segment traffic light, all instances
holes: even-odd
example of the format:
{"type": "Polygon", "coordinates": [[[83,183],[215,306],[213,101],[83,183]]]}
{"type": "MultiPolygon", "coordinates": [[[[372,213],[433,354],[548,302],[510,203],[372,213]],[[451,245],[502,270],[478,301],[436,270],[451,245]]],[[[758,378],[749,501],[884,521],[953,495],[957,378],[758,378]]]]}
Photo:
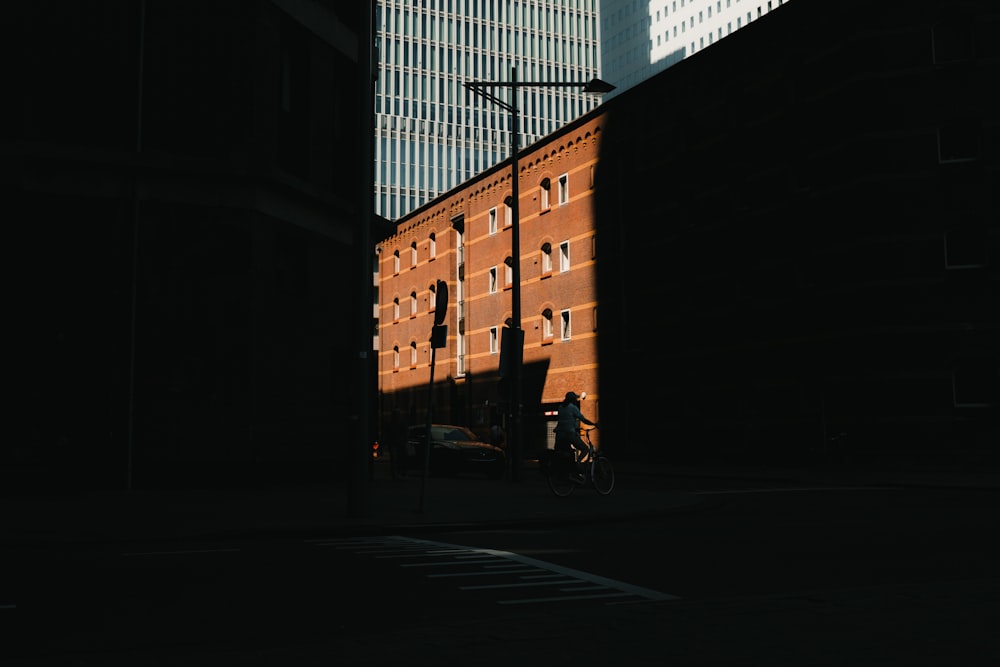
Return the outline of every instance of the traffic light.
{"type": "Polygon", "coordinates": [[[446,317],[448,302],[448,288],[447,283],[441,280],[437,280],[436,287],[434,326],[442,325],[446,317]]]}

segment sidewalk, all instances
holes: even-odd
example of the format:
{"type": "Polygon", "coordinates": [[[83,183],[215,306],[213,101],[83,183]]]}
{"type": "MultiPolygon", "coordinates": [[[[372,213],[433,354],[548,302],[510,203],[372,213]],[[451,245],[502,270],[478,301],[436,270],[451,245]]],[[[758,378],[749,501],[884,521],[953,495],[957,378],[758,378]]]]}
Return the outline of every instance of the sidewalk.
{"type": "Polygon", "coordinates": [[[479,524],[510,525],[606,520],[628,516],[690,510],[713,502],[683,491],[638,489],[621,480],[630,474],[622,470],[613,493],[602,497],[591,487],[585,485],[568,498],[555,498],[534,462],[526,462],[520,481],[490,480],[476,477],[392,479],[387,460],[376,461],[359,509],[352,506],[346,481],[335,481],[328,484],[249,489],[102,492],[73,497],[32,496],[0,498],[0,545],[52,545],[88,542],[227,537],[266,534],[287,536],[401,532],[432,526],[440,530],[479,524]]]}
{"type": "Polygon", "coordinates": [[[784,482],[799,482],[805,484],[820,484],[862,486],[888,486],[934,488],[952,488],[1000,490],[1000,465],[990,463],[978,466],[972,470],[957,466],[911,466],[904,468],[888,465],[870,465],[866,467],[826,466],[787,468],[772,466],[672,466],[666,471],[659,473],[675,476],[688,476],[726,478],[737,480],[750,480],[784,482]]]}
{"type": "Polygon", "coordinates": [[[0,546],[33,545],[41,546],[91,542],[197,538],[205,539],[267,534],[273,536],[398,533],[420,529],[446,530],[477,525],[531,525],[620,520],[630,517],[694,511],[715,505],[720,497],[687,492],[677,480],[686,477],[731,479],[734,487],[769,484],[942,487],[1000,490],[1000,470],[989,467],[974,472],[941,470],[903,471],[751,467],[665,466],[616,462],[618,477],[613,493],[603,497],[586,485],[567,498],[554,498],[534,462],[527,460],[519,482],[468,477],[392,480],[387,460],[376,461],[359,505],[353,507],[346,483],[249,489],[104,492],[75,496],[37,496],[0,498],[0,546]]]}

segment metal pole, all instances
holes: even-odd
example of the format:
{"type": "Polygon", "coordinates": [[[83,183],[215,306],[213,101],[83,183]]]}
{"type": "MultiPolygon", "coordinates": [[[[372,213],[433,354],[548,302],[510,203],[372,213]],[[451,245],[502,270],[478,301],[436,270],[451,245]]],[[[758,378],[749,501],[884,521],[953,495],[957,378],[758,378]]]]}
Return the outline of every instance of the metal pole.
{"type": "MultiPolygon", "coordinates": [[[[133,491],[134,475],[135,390],[136,343],[138,290],[137,285],[139,274],[139,238],[141,214],[139,201],[138,164],[134,171],[135,175],[132,182],[132,247],[131,268],[128,379],[127,415],[126,434],[127,445],[126,462],[126,491],[133,491]]],[[[142,153],[144,76],[145,18],[146,3],[142,0],[139,9],[139,30],[135,146],[137,162],[142,153]]]]}
{"type": "Polygon", "coordinates": [[[372,445],[370,391],[371,386],[369,357],[372,345],[371,325],[373,258],[374,245],[371,240],[371,228],[374,218],[374,199],[372,185],[374,181],[374,80],[376,63],[374,55],[374,23],[375,5],[373,0],[367,0],[366,9],[367,13],[361,23],[359,51],[359,77],[357,83],[361,94],[363,143],[361,151],[365,168],[358,194],[358,229],[354,237],[358,285],[358,320],[354,334],[359,349],[355,363],[357,401],[355,414],[351,415],[357,425],[354,441],[347,446],[352,450],[348,487],[347,512],[350,517],[367,517],[369,505],[371,450],[372,445]]]}
{"type": "MultiPolygon", "coordinates": [[[[520,481],[522,471],[524,450],[523,425],[523,336],[521,310],[519,183],[518,163],[519,143],[519,117],[518,100],[520,87],[577,87],[583,82],[552,82],[534,81],[518,82],[516,66],[512,66],[510,83],[498,82],[466,82],[466,88],[509,111],[511,116],[511,160],[512,200],[512,312],[509,341],[504,346],[505,370],[509,370],[510,385],[509,389],[508,430],[512,481],[520,481]],[[505,101],[491,91],[497,87],[505,87],[510,89],[510,101],[505,101]]],[[[615,87],[598,79],[594,79],[584,85],[584,92],[601,93],[607,92],[615,87]]]]}
{"type": "Polygon", "coordinates": [[[520,240],[518,155],[519,149],[519,111],[518,106],[519,92],[516,66],[511,69],[511,137],[512,219],[512,328],[514,349],[511,361],[511,443],[511,481],[520,481],[523,464],[522,391],[523,336],[521,325],[520,240]]]}
{"type": "Polygon", "coordinates": [[[423,513],[425,509],[426,486],[429,475],[429,465],[431,442],[431,434],[433,419],[434,379],[436,360],[436,348],[432,341],[431,350],[431,359],[427,414],[426,421],[425,443],[423,461],[422,463],[423,473],[421,481],[420,496],[418,506],[418,513],[423,513]]]}

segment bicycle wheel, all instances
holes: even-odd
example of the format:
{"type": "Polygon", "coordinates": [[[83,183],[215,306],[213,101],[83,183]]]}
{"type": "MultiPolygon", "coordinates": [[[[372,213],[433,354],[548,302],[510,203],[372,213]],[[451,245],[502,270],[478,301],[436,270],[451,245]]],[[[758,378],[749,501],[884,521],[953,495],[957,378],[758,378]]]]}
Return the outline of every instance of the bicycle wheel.
{"type": "Polygon", "coordinates": [[[565,497],[571,495],[577,484],[570,480],[567,474],[551,470],[547,470],[547,479],[548,485],[553,494],[559,497],[565,497]]]}
{"type": "Polygon", "coordinates": [[[609,459],[603,456],[598,456],[594,462],[592,470],[592,481],[595,489],[602,495],[608,495],[614,487],[615,479],[613,467],[609,459]]]}

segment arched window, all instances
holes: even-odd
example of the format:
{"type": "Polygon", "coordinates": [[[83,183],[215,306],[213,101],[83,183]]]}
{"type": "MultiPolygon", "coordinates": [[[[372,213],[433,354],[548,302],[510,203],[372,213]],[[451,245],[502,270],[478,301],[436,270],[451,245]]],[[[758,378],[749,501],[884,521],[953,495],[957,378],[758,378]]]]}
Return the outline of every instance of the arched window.
{"type": "Polygon", "coordinates": [[[544,242],[541,247],[541,270],[543,276],[550,275],[552,271],[553,264],[551,255],[552,251],[552,245],[548,242],[544,242]]]}
{"type": "Polygon", "coordinates": [[[550,179],[546,177],[540,182],[540,210],[543,212],[547,211],[550,207],[550,194],[551,186],[550,179]]]}
{"type": "Polygon", "coordinates": [[[552,342],[554,337],[553,332],[553,312],[551,308],[545,308],[542,312],[542,338],[543,342],[552,342]]]}
{"type": "Polygon", "coordinates": [[[432,232],[429,236],[429,260],[434,260],[436,257],[436,234],[432,232]]]}
{"type": "Polygon", "coordinates": [[[560,251],[559,255],[560,261],[560,272],[570,271],[570,246],[569,241],[560,242],[560,251]]]}

